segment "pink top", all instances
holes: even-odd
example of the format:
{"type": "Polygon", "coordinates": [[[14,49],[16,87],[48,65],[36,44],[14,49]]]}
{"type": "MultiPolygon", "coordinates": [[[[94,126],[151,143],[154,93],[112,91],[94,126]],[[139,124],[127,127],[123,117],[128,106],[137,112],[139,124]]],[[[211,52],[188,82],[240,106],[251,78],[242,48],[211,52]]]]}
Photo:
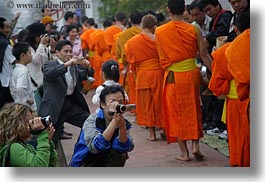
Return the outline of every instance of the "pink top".
{"type": "MultiPolygon", "coordinates": [[[[74,43],[72,52],[74,56],[83,56],[81,44],[81,39],[79,38],[77,38],[74,43]]],[[[70,41],[69,37],[69,35],[66,39],[70,41]]]]}

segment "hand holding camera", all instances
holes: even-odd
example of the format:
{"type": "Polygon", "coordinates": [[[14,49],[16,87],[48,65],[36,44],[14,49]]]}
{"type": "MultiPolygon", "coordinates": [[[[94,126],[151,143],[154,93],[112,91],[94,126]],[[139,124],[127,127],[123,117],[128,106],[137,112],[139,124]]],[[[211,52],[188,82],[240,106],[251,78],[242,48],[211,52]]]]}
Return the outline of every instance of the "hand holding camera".
{"type": "Polygon", "coordinates": [[[48,34],[44,34],[40,36],[40,43],[46,46],[49,44],[50,38],[48,34]]]}
{"type": "Polygon", "coordinates": [[[29,121],[30,131],[31,134],[38,134],[42,131],[48,128],[49,128],[50,131],[51,129],[51,117],[49,116],[45,116],[47,117],[36,117],[33,119],[29,121]]]}

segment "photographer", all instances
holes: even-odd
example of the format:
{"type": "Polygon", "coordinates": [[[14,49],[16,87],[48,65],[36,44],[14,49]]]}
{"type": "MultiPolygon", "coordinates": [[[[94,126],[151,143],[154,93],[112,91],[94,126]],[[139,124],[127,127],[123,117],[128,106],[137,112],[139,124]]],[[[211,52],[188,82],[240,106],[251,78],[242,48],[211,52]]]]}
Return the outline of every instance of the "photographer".
{"type": "Polygon", "coordinates": [[[75,146],[74,153],[71,161],[69,166],[76,167],[85,166],[94,167],[123,167],[128,157],[127,151],[128,153],[134,149],[134,145],[132,140],[129,134],[129,130],[131,127],[131,123],[123,117],[122,113],[118,111],[117,106],[119,104],[124,104],[125,100],[125,94],[123,88],[119,85],[113,85],[109,86],[106,86],[102,91],[100,95],[100,110],[96,113],[90,116],[85,122],[78,142],[75,146]]]}
{"type": "Polygon", "coordinates": [[[81,128],[84,122],[89,116],[90,112],[86,102],[82,94],[80,93],[82,88],[81,81],[86,79],[93,74],[88,61],[82,58],[77,57],[73,57],[72,52],[72,46],[71,42],[67,40],[58,41],[55,48],[55,52],[57,59],[53,61],[49,61],[44,65],[43,70],[44,79],[43,83],[43,87],[44,93],[41,103],[39,112],[39,116],[45,116],[50,115],[52,119],[53,124],[56,130],[53,139],[56,146],[62,131],[63,125],[65,121],[73,125],[81,128]],[[87,70],[79,70],[78,65],[82,67],[87,70]]]}
{"type": "Polygon", "coordinates": [[[1,165],[0,166],[21,167],[56,167],[57,155],[54,144],[51,140],[55,131],[51,123],[45,130],[45,126],[42,123],[40,117],[33,117],[33,111],[27,106],[21,104],[16,103],[6,104],[2,109],[0,113],[0,159],[6,159],[0,161],[1,165]],[[37,136],[37,145],[36,149],[31,145],[26,143],[32,136],[30,130],[41,130],[37,136]],[[5,156],[2,154],[6,154],[5,156]],[[5,162],[5,164],[2,163],[5,162]]]}

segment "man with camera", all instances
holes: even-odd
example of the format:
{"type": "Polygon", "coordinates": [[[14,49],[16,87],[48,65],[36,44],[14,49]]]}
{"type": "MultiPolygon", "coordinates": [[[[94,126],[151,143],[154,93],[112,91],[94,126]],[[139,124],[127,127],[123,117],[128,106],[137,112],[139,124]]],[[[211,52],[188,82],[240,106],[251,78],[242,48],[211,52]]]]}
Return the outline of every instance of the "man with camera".
{"type": "Polygon", "coordinates": [[[55,47],[55,53],[57,57],[57,60],[48,62],[44,65],[43,70],[44,79],[43,82],[43,90],[44,92],[39,111],[39,116],[45,116],[50,115],[54,128],[56,129],[53,139],[56,147],[65,121],[73,125],[81,128],[85,120],[89,117],[90,113],[89,109],[85,100],[83,96],[80,92],[82,88],[81,83],[82,80],[86,80],[88,77],[93,75],[93,72],[88,61],[82,58],[72,56],[72,44],[68,40],[58,41],[55,47]],[[77,64],[81,65],[87,69],[80,70],[77,66],[77,64]]]}
{"type": "Polygon", "coordinates": [[[125,101],[125,93],[123,89],[120,85],[112,85],[110,86],[106,86],[102,91],[100,95],[100,108],[98,112],[89,116],[85,122],[77,144],[75,146],[74,153],[71,161],[69,166],[76,167],[82,167],[80,166],[89,167],[123,167],[125,163],[128,158],[128,153],[134,149],[134,145],[129,133],[131,126],[128,120],[123,117],[122,113],[129,109],[127,106],[122,105],[125,101]]]}

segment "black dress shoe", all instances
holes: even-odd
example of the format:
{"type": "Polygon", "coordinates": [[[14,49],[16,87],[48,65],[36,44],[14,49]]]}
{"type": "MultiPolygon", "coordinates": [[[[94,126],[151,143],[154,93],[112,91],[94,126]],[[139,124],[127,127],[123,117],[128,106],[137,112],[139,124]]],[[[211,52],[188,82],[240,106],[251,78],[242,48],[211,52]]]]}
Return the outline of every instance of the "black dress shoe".
{"type": "Polygon", "coordinates": [[[65,129],[63,132],[64,134],[69,136],[73,136],[73,133],[66,132],[65,129]]]}
{"type": "Polygon", "coordinates": [[[72,139],[72,136],[69,136],[64,133],[60,136],[60,139],[72,139]]]}

